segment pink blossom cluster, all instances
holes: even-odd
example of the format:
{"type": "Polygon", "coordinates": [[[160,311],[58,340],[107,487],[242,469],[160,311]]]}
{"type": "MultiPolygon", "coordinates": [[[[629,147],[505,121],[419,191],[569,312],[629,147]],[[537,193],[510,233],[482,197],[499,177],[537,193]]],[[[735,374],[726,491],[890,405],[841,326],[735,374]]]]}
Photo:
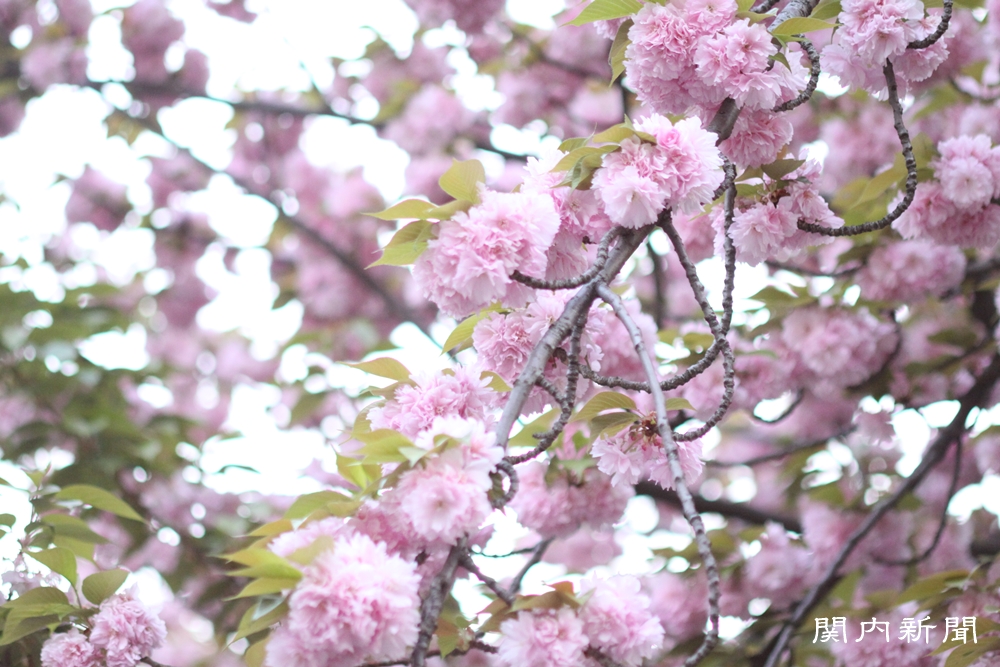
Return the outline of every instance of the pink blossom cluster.
{"type": "MultiPolygon", "coordinates": [[[[478,322],[473,330],[473,342],[483,368],[495,372],[509,384],[513,384],[525,365],[531,351],[548,329],[559,317],[572,294],[568,291],[555,292],[538,291],[534,293],[535,299],[524,308],[507,313],[492,313],[478,322]]],[[[581,340],[581,357],[594,367],[599,368],[603,352],[594,344],[595,328],[592,324],[585,327],[581,340]]],[[[548,393],[539,388],[534,390],[524,408],[525,413],[538,411],[552,400],[548,393]]],[[[545,370],[546,378],[560,386],[565,384],[565,373],[560,371],[561,365],[552,359],[545,370]]],[[[578,394],[583,392],[585,383],[578,384],[578,394]]]]}
{"type": "Polygon", "coordinates": [[[448,314],[464,316],[495,301],[510,305],[521,305],[526,301],[527,289],[509,277],[515,271],[537,278],[545,277],[547,264],[546,253],[559,227],[559,216],[550,197],[530,192],[500,193],[484,189],[481,193],[481,203],[437,225],[437,234],[414,265],[414,277],[426,295],[448,314]]]}
{"type": "Polygon", "coordinates": [[[781,102],[794,97],[805,82],[805,69],[797,57],[790,60],[790,69],[771,60],[777,51],[765,25],[761,23],[751,24],[748,19],[736,20],[737,4],[731,0],[688,0],[678,3],[646,3],[636,14],[628,35],[631,42],[626,51],[626,71],[628,83],[637,91],[640,100],[659,113],[681,113],[692,107],[711,112],[729,96],[748,110],[769,110],[781,102]]]}
{"type": "Polygon", "coordinates": [[[41,655],[43,667],[134,667],[154,649],[162,644],[167,633],[163,621],[137,600],[133,589],[124,593],[115,595],[102,602],[98,611],[90,620],[91,629],[88,638],[75,629],[69,632],[52,635],[44,644],[41,655]]]}
{"type": "MultiPolygon", "coordinates": [[[[834,214],[814,183],[819,178],[820,165],[808,159],[803,165],[779,181],[764,177],[762,181],[765,193],[762,198],[738,198],[729,233],[735,245],[737,260],[752,265],[771,259],[784,260],[808,246],[826,243],[831,239],[799,230],[798,225],[800,221],[830,228],[843,227],[843,220],[834,214]]],[[[724,211],[720,205],[712,210],[712,221],[716,231],[716,252],[722,254],[724,211]]]]}
{"type": "Polygon", "coordinates": [[[500,630],[503,636],[498,648],[498,663],[504,667],[573,667],[596,664],[596,660],[587,657],[584,652],[589,648],[625,667],[637,667],[657,653],[662,645],[664,632],[659,620],[650,610],[650,599],[640,591],[639,580],[631,576],[617,576],[604,580],[586,579],[581,585],[581,594],[587,601],[575,611],[567,607],[521,611],[516,617],[502,622],[500,630]]]}
{"type": "Polygon", "coordinates": [[[932,294],[939,296],[960,284],[964,276],[966,261],[965,255],[956,247],[936,244],[930,241],[919,239],[888,244],[877,249],[872,253],[863,269],[858,273],[857,280],[866,299],[884,301],[917,301],[932,294]]]}
{"type": "Polygon", "coordinates": [[[892,325],[881,321],[863,308],[855,310],[811,307],[795,309],[785,318],[782,325],[781,342],[795,353],[798,364],[795,374],[815,392],[855,385],[862,382],[882,367],[897,345],[898,337],[892,325]]]}
{"type": "Polygon", "coordinates": [[[944,37],[925,49],[907,49],[908,44],[924,38],[935,31],[941,16],[924,16],[924,4],[919,0],[846,0],[839,16],[840,27],[835,31],[832,43],[824,48],[822,54],[822,68],[839,77],[843,85],[866,90],[884,99],[888,88],[882,71],[886,61],[891,61],[898,77],[905,89],[906,83],[926,80],[948,56],[947,42],[944,37]]]}
{"type": "Polygon", "coordinates": [[[459,366],[447,373],[424,373],[415,375],[412,383],[399,386],[391,399],[369,411],[368,418],[373,429],[388,429],[395,430],[412,439],[431,427],[438,417],[454,416],[486,421],[490,410],[496,405],[497,394],[488,387],[488,379],[484,379],[477,369],[459,366]]]}
{"type": "Polygon", "coordinates": [[[602,580],[587,578],[581,584],[581,593],[590,597],[578,612],[591,646],[624,667],[637,667],[656,655],[664,640],[664,629],[659,620],[651,611],[650,599],[642,592],[639,580],[633,576],[623,575],[602,580]]]}
{"type": "Polygon", "coordinates": [[[419,621],[419,579],[414,563],[388,552],[385,544],[363,535],[353,535],[337,540],[332,549],[322,552],[303,572],[303,577],[290,596],[288,615],[273,632],[267,646],[265,664],[269,667],[352,667],[359,664],[398,658],[416,641],[419,621]]]}
{"type": "Polygon", "coordinates": [[[698,118],[687,118],[674,123],[664,116],[654,114],[636,123],[636,129],[650,134],[657,140],[654,145],[636,138],[627,138],[621,142],[621,150],[610,153],[604,157],[601,168],[594,175],[593,184],[611,221],[625,227],[637,229],[654,222],[666,205],[684,212],[692,212],[712,199],[714,191],[723,181],[722,160],[715,145],[716,135],[703,129],[698,118]]]}
{"type": "MultiPolygon", "coordinates": [[[[649,414],[640,417],[635,423],[610,436],[600,436],[591,447],[591,455],[597,460],[600,471],[611,476],[613,486],[633,485],[647,479],[655,482],[666,489],[673,488],[674,481],[662,440],[658,432],[655,415],[649,414]]],[[[700,439],[688,442],[676,442],[681,466],[687,483],[693,483],[701,473],[703,466],[701,459],[702,446],[700,439]]]]}
{"type": "Polygon", "coordinates": [[[939,157],[931,163],[936,180],[918,184],[914,202],[893,225],[905,238],[925,238],[943,244],[984,248],[994,246],[1000,238],[1000,206],[992,203],[1000,194],[1000,149],[993,147],[989,136],[980,134],[975,136],[964,135],[945,140],[938,144],[939,157]]]}
{"type": "Polygon", "coordinates": [[[594,468],[590,468],[578,474],[563,468],[555,462],[550,465],[536,461],[518,467],[519,490],[509,506],[516,512],[520,523],[545,537],[565,537],[586,526],[597,529],[613,524],[620,520],[630,498],[634,496],[633,487],[626,485],[613,485],[607,475],[594,468]]]}
{"type": "Polygon", "coordinates": [[[488,495],[493,486],[490,474],[503,456],[503,450],[496,443],[495,434],[479,420],[451,416],[437,418],[430,428],[421,432],[414,445],[431,453],[401,474],[398,482],[385,492],[377,504],[359,517],[356,528],[388,543],[393,550],[414,555],[423,548],[453,545],[460,537],[474,535],[493,509],[488,495]],[[443,452],[436,449],[443,444],[443,452]]]}

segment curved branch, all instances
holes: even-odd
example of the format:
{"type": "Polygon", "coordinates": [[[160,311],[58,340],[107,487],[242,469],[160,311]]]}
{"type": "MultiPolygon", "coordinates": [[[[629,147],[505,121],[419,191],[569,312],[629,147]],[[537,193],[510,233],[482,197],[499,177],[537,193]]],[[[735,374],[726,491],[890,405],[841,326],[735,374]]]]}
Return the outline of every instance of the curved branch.
{"type": "Polygon", "coordinates": [[[807,102],[812,96],[816,89],[821,71],[820,55],[811,41],[800,35],[798,35],[800,46],[806,54],[810,62],[810,77],[805,88],[793,99],[783,103],[775,107],[772,112],[777,113],[789,111],[807,102]]]}
{"type": "Polygon", "coordinates": [[[953,4],[953,0],[943,0],[943,12],[939,23],[935,31],[923,39],[911,42],[907,45],[907,49],[913,49],[917,50],[926,48],[934,44],[944,35],[948,28],[952,16],[953,4]]]}
{"type": "Polygon", "coordinates": [[[879,220],[847,227],[831,228],[799,220],[798,228],[805,231],[832,237],[851,236],[884,229],[889,226],[907,210],[914,200],[917,186],[917,166],[909,133],[903,121],[903,111],[898,93],[898,86],[892,62],[887,60],[883,69],[888,91],[888,100],[894,116],[894,127],[901,144],[907,172],[904,196],[894,209],[879,220]]]}

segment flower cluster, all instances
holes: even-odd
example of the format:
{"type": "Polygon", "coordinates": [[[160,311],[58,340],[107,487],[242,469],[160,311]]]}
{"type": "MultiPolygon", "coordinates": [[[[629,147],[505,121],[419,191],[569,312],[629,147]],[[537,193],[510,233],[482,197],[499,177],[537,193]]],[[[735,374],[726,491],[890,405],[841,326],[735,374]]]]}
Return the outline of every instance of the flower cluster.
{"type": "Polygon", "coordinates": [[[792,58],[791,68],[776,64],[771,58],[778,52],[765,25],[744,19],[736,21],[737,4],[732,0],[687,0],[679,3],[645,3],[636,16],[628,35],[631,42],[626,51],[626,71],[629,84],[636,90],[641,101],[660,113],[682,113],[690,107],[713,111],[725,98],[730,97],[749,110],[769,110],[782,101],[793,98],[804,83],[804,68],[792,58]]]}
{"type": "Polygon", "coordinates": [[[650,612],[650,599],[640,591],[639,581],[633,576],[618,576],[603,580],[584,580],[580,592],[587,596],[584,604],[576,610],[567,607],[522,611],[515,618],[504,621],[501,626],[503,636],[497,657],[503,667],[574,667],[591,663],[584,654],[589,648],[625,667],[637,667],[657,653],[663,642],[664,632],[659,620],[650,612]]]}
{"type": "Polygon", "coordinates": [[[598,193],[610,219],[617,224],[631,228],[639,228],[654,222],[666,205],[690,213],[712,198],[713,192],[723,181],[722,160],[715,146],[716,135],[702,129],[699,119],[689,118],[673,123],[664,116],[654,114],[636,123],[636,129],[651,135],[657,140],[654,145],[635,138],[628,138],[622,141],[620,150],[605,156],[602,166],[594,175],[593,186],[598,193]]]}
{"type": "Polygon", "coordinates": [[[926,238],[940,244],[985,248],[995,245],[1000,238],[1000,207],[992,202],[1000,195],[1000,149],[993,147],[989,136],[980,134],[975,136],[962,135],[938,143],[940,156],[931,163],[936,180],[920,183],[917,187],[914,201],[907,211],[894,223],[894,227],[906,238],[926,238]]]}
{"type": "Polygon", "coordinates": [[[268,667],[286,667],[290,665],[327,665],[333,667],[345,667],[399,657],[416,639],[419,620],[419,577],[412,562],[388,553],[384,543],[376,543],[364,535],[355,535],[337,541],[332,549],[322,552],[304,571],[302,580],[290,596],[288,616],[273,633],[268,645],[265,663],[268,667]]]}
{"type": "Polygon", "coordinates": [[[495,301],[510,305],[522,305],[527,299],[527,290],[510,277],[515,270],[532,277],[545,278],[547,264],[546,254],[559,228],[559,216],[550,197],[528,192],[508,194],[482,190],[481,203],[439,224],[436,238],[429,242],[428,247],[415,264],[414,276],[427,297],[448,313],[457,316],[467,315],[495,301]]]}
{"type": "Polygon", "coordinates": [[[44,644],[41,655],[43,667],[135,667],[155,649],[162,644],[166,636],[166,628],[162,620],[146,608],[135,596],[135,589],[115,595],[102,602],[98,611],[90,620],[91,629],[88,638],[75,629],[69,632],[52,635],[44,644]]]}

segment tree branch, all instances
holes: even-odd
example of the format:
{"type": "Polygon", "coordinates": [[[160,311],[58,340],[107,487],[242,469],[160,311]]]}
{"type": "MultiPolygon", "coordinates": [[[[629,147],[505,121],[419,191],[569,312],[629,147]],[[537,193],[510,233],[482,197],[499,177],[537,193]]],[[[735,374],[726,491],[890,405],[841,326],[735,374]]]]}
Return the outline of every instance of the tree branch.
{"type": "Polygon", "coordinates": [[[832,589],[839,576],[839,570],[856,547],[884,516],[921,483],[927,475],[944,457],[948,449],[966,431],[966,422],[972,410],[985,400],[1000,377],[1000,355],[995,354],[988,366],[977,379],[973,386],[960,400],[960,406],[956,415],[928,447],[919,466],[893,494],[877,504],[859,527],[850,535],[832,563],[827,567],[821,579],[798,604],[771,646],[767,650],[768,656],[764,667],[777,667],[797,627],[804,621],[805,617],[832,589]]]}

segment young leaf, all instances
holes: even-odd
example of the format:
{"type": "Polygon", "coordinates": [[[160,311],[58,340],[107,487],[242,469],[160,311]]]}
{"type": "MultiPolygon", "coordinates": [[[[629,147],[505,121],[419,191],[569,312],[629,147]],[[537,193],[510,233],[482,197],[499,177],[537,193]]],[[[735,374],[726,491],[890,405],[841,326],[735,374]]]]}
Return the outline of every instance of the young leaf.
{"type": "Polygon", "coordinates": [[[468,317],[458,324],[450,334],[442,347],[442,355],[458,347],[463,350],[471,340],[474,329],[478,322],[492,314],[499,311],[501,306],[496,303],[468,317]]]}
{"type": "Polygon", "coordinates": [[[77,500],[101,510],[109,512],[121,517],[145,523],[144,519],[126,503],[106,490],[98,487],[87,485],[72,485],[64,488],[55,494],[55,498],[59,500],[77,500]]]}
{"type": "Polygon", "coordinates": [[[106,599],[115,594],[128,577],[128,572],[121,569],[115,569],[95,573],[90,575],[83,580],[81,587],[84,595],[88,601],[95,605],[99,605],[106,599]]]}
{"type": "Polygon", "coordinates": [[[350,363],[343,364],[364,371],[370,374],[401,382],[409,381],[411,375],[407,368],[399,361],[388,357],[384,357],[364,362],[350,363]]]}
{"type": "Polygon", "coordinates": [[[634,22],[632,19],[628,19],[619,27],[609,53],[609,63],[612,69],[612,72],[611,85],[624,73],[627,47],[631,43],[628,37],[628,33],[634,22]]]}
{"type": "Polygon", "coordinates": [[[619,18],[634,14],[642,8],[642,4],[636,0],[595,0],[567,25],[581,26],[595,21],[619,18]]]}
{"type": "Polygon", "coordinates": [[[399,203],[389,208],[379,212],[368,213],[368,215],[384,220],[393,220],[413,218],[424,219],[427,213],[435,208],[434,204],[424,200],[410,199],[399,203]]]}
{"type": "Polygon", "coordinates": [[[51,570],[63,576],[75,587],[77,579],[77,566],[75,554],[68,549],[60,547],[55,547],[46,550],[35,552],[26,551],[26,554],[47,567],[51,570]]]}
{"type": "Polygon", "coordinates": [[[484,168],[478,160],[461,161],[453,160],[453,165],[439,178],[439,185],[442,190],[456,199],[478,203],[479,199],[478,185],[486,181],[484,168]]]}
{"type": "Polygon", "coordinates": [[[636,408],[635,402],[626,395],[615,392],[607,391],[597,394],[585,404],[573,418],[573,421],[588,421],[596,416],[601,412],[605,410],[617,409],[632,410],[636,408]]]}
{"type": "Polygon", "coordinates": [[[797,35],[825,29],[833,29],[837,25],[814,18],[808,17],[793,17],[783,22],[769,31],[776,36],[780,35],[785,36],[797,35]]]}

